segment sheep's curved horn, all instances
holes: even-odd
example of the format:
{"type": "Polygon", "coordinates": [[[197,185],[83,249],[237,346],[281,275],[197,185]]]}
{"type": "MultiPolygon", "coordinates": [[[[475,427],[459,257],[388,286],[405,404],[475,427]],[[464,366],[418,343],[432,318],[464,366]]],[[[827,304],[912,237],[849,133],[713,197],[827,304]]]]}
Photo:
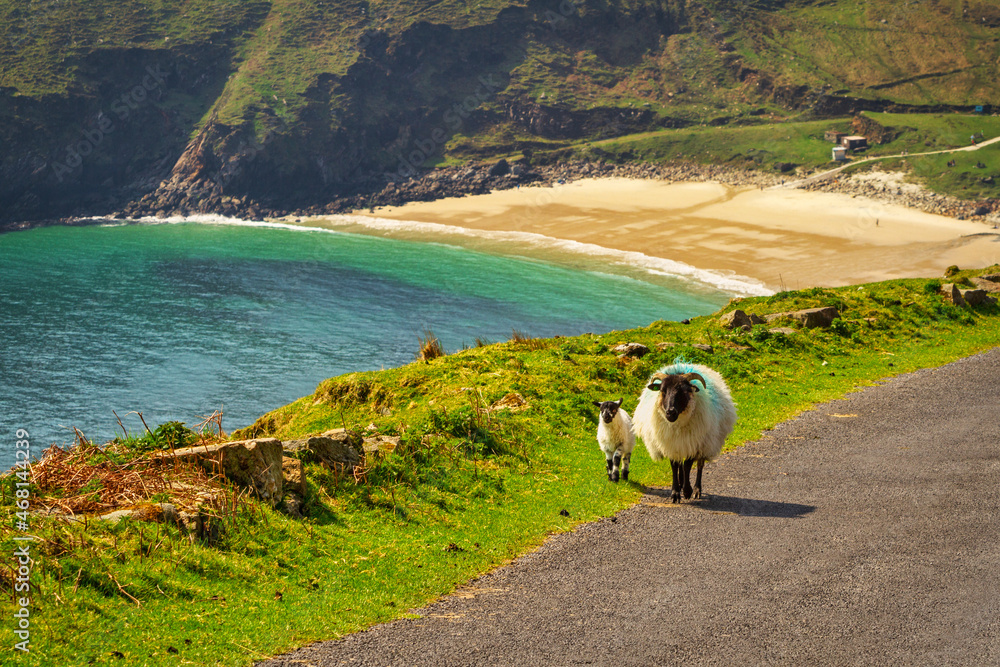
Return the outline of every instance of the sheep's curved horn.
{"type": "Polygon", "coordinates": [[[694,380],[699,380],[707,390],[707,383],[703,377],[697,373],[691,372],[689,373],[682,374],[682,377],[690,382],[694,380]]]}
{"type": "Polygon", "coordinates": [[[661,390],[663,380],[667,377],[665,374],[657,372],[653,374],[647,386],[648,389],[652,391],[657,391],[661,390]]]}

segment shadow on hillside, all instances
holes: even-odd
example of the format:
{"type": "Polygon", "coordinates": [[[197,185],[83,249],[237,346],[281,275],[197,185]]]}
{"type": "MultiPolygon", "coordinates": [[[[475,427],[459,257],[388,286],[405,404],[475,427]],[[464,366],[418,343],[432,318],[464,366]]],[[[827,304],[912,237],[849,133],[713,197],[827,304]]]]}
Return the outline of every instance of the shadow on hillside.
{"type": "MultiPolygon", "coordinates": [[[[705,494],[700,500],[686,500],[682,502],[699,509],[717,512],[730,513],[748,517],[800,518],[817,510],[815,506],[802,504],[705,494]]],[[[669,502],[671,495],[671,488],[652,488],[646,487],[644,492],[650,496],[661,498],[669,502]]]]}

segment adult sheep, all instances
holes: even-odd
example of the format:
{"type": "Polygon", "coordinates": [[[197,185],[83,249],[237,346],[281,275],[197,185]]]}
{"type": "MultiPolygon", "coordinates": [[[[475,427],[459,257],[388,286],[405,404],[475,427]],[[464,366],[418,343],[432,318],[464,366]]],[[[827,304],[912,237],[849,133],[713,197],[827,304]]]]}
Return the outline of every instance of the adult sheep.
{"type": "Polygon", "coordinates": [[[676,362],[653,374],[642,393],[633,417],[633,426],[636,433],[643,441],[653,460],[670,459],[673,475],[672,502],[677,503],[682,498],[701,498],[701,479],[704,463],[718,456],[728,435],[732,431],[737,418],[736,410],[726,383],[717,372],[703,365],[676,362]],[[693,490],[690,481],[690,470],[697,462],[697,475],[693,490]]]}

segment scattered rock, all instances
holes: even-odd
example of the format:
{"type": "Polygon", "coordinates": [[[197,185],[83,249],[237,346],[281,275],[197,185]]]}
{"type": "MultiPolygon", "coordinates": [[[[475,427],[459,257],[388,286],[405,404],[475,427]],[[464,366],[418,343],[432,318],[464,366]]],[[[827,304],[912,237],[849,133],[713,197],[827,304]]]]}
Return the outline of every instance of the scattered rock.
{"type": "Polygon", "coordinates": [[[674,342],[660,342],[656,344],[657,349],[663,351],[678,346],[678,343],[674,342]]]}
{"type": "Polygon", "coordinates": [[[710,354],[714,352],[714,350],[712,346],[704,344],[693,344],[692,347],[699,350],[706,352],[710,354]]]}
{"type": "Polygon", "coordinates": [[[769,329],[769,332],[774,333],[778,333],[788,335],[793,334],[797,332],[797,330],[789,327],[777,327],[769,329]]]}
{"type": "Polygon", "coordinates": [[[719,320],[722,326],[730,330],[736,329],[745,326],[752,326],[753,323],[750,317],[743,310],[737,309],[721,316],[719,320]]]}
{"type": "Polygon", "coordinates": [[[996,298],[989,296],[987,291],[983,289],[963,289],[959,291],[963,300],[970,306],[976,306],[986,304],[994,305],[997,301],[996,298]]]}
{"type": "Polygon", "coordinates": [[[993,293],[1000,293],[1000,274],[993,274],[974,277],[971,279],[977,288],[993,293]]]}
{"type": "Polygon", "coordinates": [[[375,435],[377,436],[368,437],[363,439],[363,449],[366,454],[384,452],[389,452],[395,450],[401,442],[401,437],[395,436],[375,435]]]}
{"type": "Polygon", "coordinates": [[[954,305],[961,306],[967,305],[963,296],[960,289],[953,283],[947,283],[941,286],[941,291],[954,305]]]}
{"type": "Polygon", "coordinates": [[[647,346],[637,343],[630,342],[626,343],[620,344],[612,348],[612,351],[620,355],[620,357],[631,358],[641,358],[650,352],[650,350],[647,346]]]}
{"type": "Polygon", "coordinates": [[[294,518],[302,518],[304,515],[304,501],[303,496],[296,493],[288,493],[284,498],[284,509],[285,513],[294,518]]]}
{"type": "Polygon", "coordinates": [[[832,324],[833,320],[839,317],[839,313],[835,307],[830,306],[826,307],[812,308],[791,312],[786,312],[769,314],[764,316],[765,322],[770,323],[785,318],[789,318],[799,322],[806,328],[828,327],[832,324]]]}
{"type": "Polygon", "coordinates": [[[360,463],[360,456],[359,451],[363,445],[360,437],[343,429],[333,429],[318,436],[286,441],[284,445],[284,451],[295,455],[304,462],[314,462],[319,463],[336,472],[342,471],[349,472],[360,463]]]}
{"type": "Polygon", "coordinates": [[[282,461],[283,490],[287,493],[296,493],[304,498],[306,491],[306,477],[304,473],[302,461],[293,457],[283,456],[282,461]]]}
{"type": "Polygon", "coordinates": [[[505,159],[501,159],[490,167],[488,174],[492,177],[495,177],[507,175],[511,171],[508,163],[505,159]]]}

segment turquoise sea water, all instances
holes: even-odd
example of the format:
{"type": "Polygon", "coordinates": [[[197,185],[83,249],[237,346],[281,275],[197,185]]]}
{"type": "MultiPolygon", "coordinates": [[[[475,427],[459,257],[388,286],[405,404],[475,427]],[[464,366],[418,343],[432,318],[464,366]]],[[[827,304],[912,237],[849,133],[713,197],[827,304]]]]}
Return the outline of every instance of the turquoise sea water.
{"type": "Polygon", "coordinates": [[[143,430],[133,411],[141,411],[150,427],[174,419],[191,424],[221,408],[227,432],[246,425],[262,414],[312,392],[321,380],[346,372],[396,366],[413,361],[421,334],[432,330],[450,353],[481,338],[507,341],[513,329],[538,337],[608,331],[713,312],[731,295],[707,286],[661,276],[640,280],[599,264],[586,271],[521,257],[499,256],[446,245],[325,231],[185,223],[43,228],[0,236],[0,469],[12,466],[15,429],[28,429],[35,456],[48,444],[72,442],[71,426],[102,442],[115,436],[114,409],[133,433],[143,430]]]}

